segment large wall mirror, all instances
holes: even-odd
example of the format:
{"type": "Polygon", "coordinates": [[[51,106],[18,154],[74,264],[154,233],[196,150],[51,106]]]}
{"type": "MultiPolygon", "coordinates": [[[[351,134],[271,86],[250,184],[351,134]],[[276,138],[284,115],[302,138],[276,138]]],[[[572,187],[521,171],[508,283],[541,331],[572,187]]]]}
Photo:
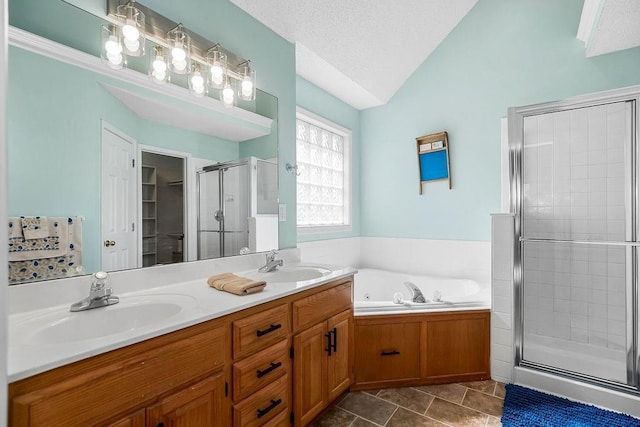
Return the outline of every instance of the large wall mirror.
{"type": "Polygon", "coordinates": [[[12,45],[9,51],[8,134],[8,188],[10,285],[93,273],[100,270],[111,271],[261,252],[278,246],[277,98],[260,90],[253,104],[242,107],[247,114],[268,119],[262,126],[244,123],[233,116],[217,115],[197,104],[117,78],[12,45]]]}

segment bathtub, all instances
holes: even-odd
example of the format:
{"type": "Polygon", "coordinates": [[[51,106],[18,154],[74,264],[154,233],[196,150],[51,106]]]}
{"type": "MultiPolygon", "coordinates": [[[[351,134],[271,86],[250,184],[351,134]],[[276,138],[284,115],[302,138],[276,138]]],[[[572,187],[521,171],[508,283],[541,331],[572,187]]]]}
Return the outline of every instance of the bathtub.
{"type": "Polygon", "coordinates": [[[406,274],[375,269],[361,268],[355,276],[354,297],[354,310],[356,316],[384,314],[397,314],[418,312],[449,311],[488,309],[491,307],[490,285],[482,285],[475,281],[467,279],[459,279],[406,274]],[[411,293],[404,285],[405,281],[413,282],[418,287],[429,302],[425,303],[414,303],[410,301],[411,293]],[[402,293],[404,301],[400,304],[394,302],[395,293],[402,293]],[[441,301],[434,301],[438,293],[441,301]]]}

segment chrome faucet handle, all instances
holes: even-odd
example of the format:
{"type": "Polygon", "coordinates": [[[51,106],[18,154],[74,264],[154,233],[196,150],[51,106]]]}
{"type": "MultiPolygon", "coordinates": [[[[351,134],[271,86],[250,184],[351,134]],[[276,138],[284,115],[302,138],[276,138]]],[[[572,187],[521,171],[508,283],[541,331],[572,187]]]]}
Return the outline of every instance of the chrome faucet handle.
{"type": "Polygon", "coordinates": [[[275,249],[271,249],[266,255],[266,258],[267,262],[273,262],[275,259],[276,254],[280,253],[275,249]]]}

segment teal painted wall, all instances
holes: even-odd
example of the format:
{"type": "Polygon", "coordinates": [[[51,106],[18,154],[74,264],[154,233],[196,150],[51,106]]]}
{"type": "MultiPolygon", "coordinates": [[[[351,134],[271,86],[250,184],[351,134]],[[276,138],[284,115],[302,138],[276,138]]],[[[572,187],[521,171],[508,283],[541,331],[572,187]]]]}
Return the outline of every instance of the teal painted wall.
{"type": "Polygon", "coordinates": [[[301,242],[360,236],[360,185],[360,170],[361,144],[360,111],[352,107],[306,80],[297,75],[296,80],[296,95],[297,105],[309,111],[325,118],[339,125],[352,131],[352,230],[347,232],[302,234],[298,234],[298,242],[301,242]]]}
{"type": "MultiPolygon", "coordinates": [[[[242,57],[249,58],[257,71],[257,87],[278,97],[278,151],[280,162],[280,202],[287,204],[287,221],[280,223],[279,236],[281,248],[296,247],[295,178],[285,176],[284,167],[285,162],[295,162],[295,55],[293,46],[227,0],[149,0],[145,4],[162,14],[209,39],[214,40],[242,57]]],[[[98,56],[100,51],[100,19],[60,0],[45,1],[39,0],[9,0],[9,20],[12,25],[92,54],[98,56]]],[[[75,2],[95,9],[105,4],[103,0],[77,0],[75,2]]]]}
{"type": "Polygon", "coordinates": [[[101,119],[105,120],[140,143],[190,153],[197,157],[220,161],[237,159],[239,155],[238,143],[151,122],[138,118],[98,83],[104,82],[117,86],[124,86],[121,82],[11,46],[9,53],[9,83],[7,116],[8,124],[8,211],[10,216],[31,215],[54,216],[84,216],[83,233],[83,265],[88,273],[98,271],[100,266],[101,168],[101,119]],[[44,69],[49,78],[42,79],[44,69]]]}
{"type": "Polygon", "coordinates": [[[583,0],[480,0],[477,4],[386,105],[361,112],[362,141],[366,148],[361,151],[361,207],[362,235],[429,239],[490,240],[490,213],[500,211],[500,118],[506,116],[508,107],[562,99],[581,94],[640,84],[640,48],[586,59],[583,45],[576,37],[583,0]],[[443,182],[425,184],[423,196],[418,195],[418,175],[415,142],[416,136],[447,130],[450,138],[453,191],[443,182]]]}

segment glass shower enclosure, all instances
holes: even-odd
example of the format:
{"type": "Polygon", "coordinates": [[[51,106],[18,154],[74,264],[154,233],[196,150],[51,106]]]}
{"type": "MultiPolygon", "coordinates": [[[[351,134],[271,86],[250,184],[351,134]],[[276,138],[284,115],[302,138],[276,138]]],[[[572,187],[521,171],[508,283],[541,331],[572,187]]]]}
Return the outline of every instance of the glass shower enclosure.
{"type": "Polygon", "coordinates": [[[638,274],[640,235],[638,152],[638,93],[621,92],[587,96],[568,102],[560,102],[510,109],[511,203],[516,216],[515,270],[514,275],[515,291],[516,365],[576,379],[631,393],[639,393],[638,330],[638,274]]]}
{"type": "Polygon", "coordinates": [[[219,163],[205,167],[197,172],[198,214],[197,232],[198,240],[198,259],[206,259],[237,255],[252,252],[264,248],[256,247],[256,217],[263,215],[274,217],[275,231],[275,239],[267,239],[269,249],[277,247],[277,194],[277,164],[267,160],[251,157],[235,161],[219,163]]]}

